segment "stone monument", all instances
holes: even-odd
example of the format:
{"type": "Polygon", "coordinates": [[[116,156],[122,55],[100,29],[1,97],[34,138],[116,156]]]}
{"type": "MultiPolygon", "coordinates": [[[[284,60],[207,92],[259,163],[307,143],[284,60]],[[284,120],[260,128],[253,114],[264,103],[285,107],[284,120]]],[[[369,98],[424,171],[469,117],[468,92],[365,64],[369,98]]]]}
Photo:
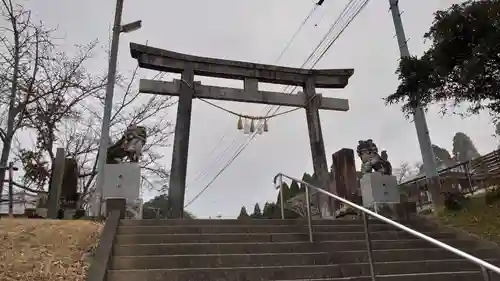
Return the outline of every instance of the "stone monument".
{"type": "Polygon", "coordinates": [[[67,157],[65,160],[63,180],[62,182],[60,198],[60,209],[62,210],[64,218],[74,218],[77,213],[82,211],[79,204],[80,196],[78,192],[78,165],[75,158],[67,157]]]}
{"type": "MultiPolygon", "coordinates": [[[[355,157],[354,150],[352,149],[344,148],[332,154],[332,164],[330,176],[330,186],[328,191],[357,204],[362,204],[358,178],[356,174],[355,157]]],[[[357,215],[357,211],[341,203],[334,204],[334,199],[330,197],[330,204],[332,209],[335,209],[335,217],[345,217],[355,215],[357,215]]]]}

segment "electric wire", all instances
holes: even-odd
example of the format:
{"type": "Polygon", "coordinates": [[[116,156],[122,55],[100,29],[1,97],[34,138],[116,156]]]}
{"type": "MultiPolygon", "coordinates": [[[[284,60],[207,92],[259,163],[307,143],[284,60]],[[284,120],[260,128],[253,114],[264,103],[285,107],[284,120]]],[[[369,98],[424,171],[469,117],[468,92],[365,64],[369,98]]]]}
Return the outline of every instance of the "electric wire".
{"type": "MultiPolygon", "coordinates": [[[[186,207],[190,205],[206,191],[211,185],[227,168],[243,151],[246,147],[250,144],[257,134],[257,129],[249,138],[244,144],[243,143],[233,156],[205,187],[192,199],[184,206],[186,207]]],[[[326,47],[321,53],[319,57],[313,64],[310,68],[312,68],[320,61],[343,32],[352,21],[366,6],[370,0],[362,0],[358,2],[362,4],[357,7],[357,9],[347,21],[340,29],[340,30],[334,37],[334,38],[326,47]]],[[[339,17],[337,19],[322,40],[304,63],[303,66],[311,59],[314,54],[321,46],[325,41],[329,34],[342,18],[342,15],[347,11],[352,10],[352,3],[356,0],[350,0],[339,17]]],[[[278,106],[272,116],[276,116],[277,112],[281,106],[278,106]]],[[[283,113],[289,113],[296,110],[301,108],[295,108],[283,113]]],[[[296,85],[292,91],[292,92],[299,87],[296,85]]],[[[266,115],[268,115],[272,109],[271,107],[266,115]]]]}
{"type": "MultiPolygon", "coordinates": [[[[308,62],[311,60],[321,47],[327,40],[329,36],[335,29],[348,12],[352,10],[353,6],[354,0],[350,0],[346,5],[340,14],[334,22],[330,27],[328,31],[307,58],[301,66],[300,68],[305,68],[308,62]]],[[[340,33],[336,36],[334,38],[329,44],[326,49],[321,56],[320,60],[328,50],[338,38],[345,29],[350,23],[357,14],[355,12],[355,16],[351,18],[351,20],[342,28],[340,33]]],[[[360,9],[362,10],[364,6],[368,3],[369,0],[360,0],[364,2],[360,9]]],[[[285,92],[292,86],[288,85],[283,88],[283,92],[285,92]]],[[[299,86],[295,86],[290,92],[292,95],[299,86]]],[[[274,115],[282,106],[277,106],[274,111],[274,115]]],[[[312,69],[319,61],[319,59],[309,68],[312,69]]],[[[273,107],[271,106],[267,114],[269,114],[273,107]]],[[[360,11],[358,9],[358,14],[360,11]]]]}
{"type": "MultiPolygon", "coordinates": [[[[366,6],[370,0],[362,0],[357,3],[361,4],[356,7],[354,12],[347,21],[333,37],[333,38],[321,53],[317,60],[312,64],[311,69],[315,67],[342,34],[349,25],[366,6]]],[[[323,38],[320,44],[318,44],[313,52],[314,54],[320,48],[322,44],[326,39],[329,34],[333,31],[335,26],[339,23],[340,16],[334,23],[328,32],[323,38]]],[[[341,16],[346,13],[352,10],[353,6],[347,7],[354,2],[354,0],[350,0],[346,6],[341,14],[341,16]]],[[[278,114],[276,113],[282,106],[278,106],[272,115],[278,114]]],[[[295,88],[291,91],[293,91],[299,86],[295,86],[295,88]]],[[[308,60],[309,59],[313,56],[309,56],[308,60]]],[[[291,113],[288,110],[287,113],[291,113]]]]}
{"type": "MultiPolygon", "coordinates": [[[[231,148],[236,146],[237,140],[236,138],[232,140],[231,144],[224,149],[221,154],[219,154],[215,160],[215,163],[217,163],[223,159],[226,154],[230,149],[231,148]]],[[[205,169],[205,170],[199,173],[192,181],[193,182],[195,182],[199,180],[207,175],[210,169],[205,169]]],[[[216,149],[212,150],[215,151],[216,149]]]]}
{"type": "MultiPolygon", "coordinates": [[[[284,47],[280,53],[274,64],[276,65],[282,59],[283,55],[287,52],[297,36],[301,31],[306,24],[317,9],[317,8],[323,4],[323,1],[321,0],[318,2],[314,1],[314,6],[303,20],[290,39],[284,47]]],[[[210,157],[214,153],[225,138],[227,131],[225,134],[224,133],[210,152],[206,157],[210,157]]],[[[197,175],[193,181],[188,184],[190,185],[194,182],[198,181],[200,179],[204,177],[199,174],[209,174],[205,171],[202,171],[197,175]]],[[[227,111],[226,109],[219,106],[220,105],[203,100],[204,102],[209,104],[222,110],[227,111]]],[[[226,153],[232,145],[237,141],[234,138],[230,146],[230,147],[226,148],[222,153],[226,153]]],[[[217,157],[213,164],[217,164],[222,157],[217,157]]],[[[230,113],[236,115],[240,117],[245,117],[245,116],[237,114],[228,111],[230,113]]],[[[290,113],[286,112],[282,114],[290,113]]],[[[291,112],[295,110],[291,110],[291,112]]],[[[214,165],[209,165],[212,166],[214,165]]]]}
{"type": "MultiPolygon", "coordinates": [[[[211,185],[218,177],[243,151],[250,143],[256,136],[258,134],[258,130],[256,130],[247,140],[244,144],[240,145],[239,149],[224,166],[200,192],[192,199],[186,204],[184,205],[184,209],[185,208],[192,204],[201,194],[211,186],[211,185]]],[[[188,83],[184,80],[180,80],[184,82],[193,92],[193,94],[195,94],[195,90],[193,86],[188,83]]],[[[307,106],[316,96],[312,96],[307,100],[306,105],[307,106]]],[[[282,114],[275,114],[274,117],[281,115],[282,114]]],[[[203,99],[197,98],[199,99],[203,101],[205,100],[203,99]]],[[[299,107],[295,109],[299,109],[302,107],[299,107]]],[[[285,113],[287,112],[283,112],[281,113],[285,113]]]]}
{"type": "Polygon", "coordinates": [[[277,64],[278,60],[279,62],[283,56],[292,44],[297,36],[308,21],[310,18],[314,13],[319,6],[316,3],[304,20],[302,22],[298,29],[297,29],[283,49],[279,55],[277,59],[275,64],[277,64]]]}
{"type": "Polygon", "coordinates": [[[221,174],[226,170],[228,166],[232,164],[232,163],[243,151],[246,146],[255,138],[256,134],[253,134],[246,142],[242,147],[241,145],[238,150],[231,158],[222,168],[203,189],[194,196],[189,202],[184,205],[184,208],[186,208],[196,201],[212,184],[218,177],[221,174]]]}
{"type": "MultiPolygon", "coordinates": [[[[250,144],[257,134],[256,130],[249,138],[246,143],[242,144],[238,150],[233,156],[226,164],[214,177],[193,199],[188,202],[185,206],[186,207],[190,205],[206,191],[211,185],[227,168],[242,152],[246,147],[250,144]]],[[[361,4],[350,19],[348,19],[345,25],[341,27],[340,31],[334,38],[326,47],[322,52],[317,60],[313,64],[311,67],[312,68],[320,61],[328,51],[336,40],[340,35],[352,21],[363,9],[370,0],[363,0],[359,2],[362,3],[361,4]]],[[[353,7],[349,7],[355,0],[351,0],[346,6],[341,14],[334,23],[332,27],[336,25],[344,12],[351,9],[353,7]]],[[[325,35],[322,41],[318,45],[313,52],[313,55],[319,48],[332,30],[332,28],[330,28],[329,32],[325,35]]],[[[311,54],[303,65],[307,64],[308,60],[313,56],[311,54]]],[[[280,107],[279,105],[274,114],[278,111],[280,107]]],[[[271,107],[268,112],[268,115],[272,109],[271,107]]],[[[293,92],[298,86],[297,86],[291,91],[293,92]]]]}

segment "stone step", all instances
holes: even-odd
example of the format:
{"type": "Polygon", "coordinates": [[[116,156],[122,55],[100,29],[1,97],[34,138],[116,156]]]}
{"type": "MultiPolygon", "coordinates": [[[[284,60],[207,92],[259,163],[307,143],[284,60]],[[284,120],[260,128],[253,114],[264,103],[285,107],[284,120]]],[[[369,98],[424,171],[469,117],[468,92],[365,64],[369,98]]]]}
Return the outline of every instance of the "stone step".
{"type": "Polygon", "coordinates": [[[222,255],[218,254],[198,255],[175,255],[153,256],[123,256],[113,257],[110,269],[172,269],[201,268],[232,267],[245,267],[250,266],[254,267],[263,266],[293,266],[306,265],[329,264],[329,254],[326,252],[320,252],[316,253],[274,253],[246,254],[228,254],[222,255]]]}
{"type": "MultiPolygon", "coordinates": [[[[438,272],[448,272],[471,271],[480,270],[477,265],[467,260],[455,258],[456,259],[434,260],[408,261],[382,262],[376,262],[374,266],[376,274],[384,275],[395,274],[429,273],[438,272]]],[[[369,276],[370,272],[369,263],[352,263],[350,264],[344,264],[340,265],[342,271],[343,277],[360,276],[369,276]]],[[[488,262],[498,264],[498,260],[484,259],[488,262]]]]}
{"type": "MultiPolygon", "coordinates": [[[[409,261],[441,260],[454,259],[462,259],[461,257],[444,249],[436,248],[425,249],[413,248],[407,249],[374,250],[372,253],[374,262],[386,262],[409,261]]],[[[331,264],[338,264],[368,262],[368,254],[366,249],[362,250],[350,251],[338,251],[334,253],[331,253],[329,260],[331,264]]],[[[500,258],[499,254],[494,250],[481,248],[483,249],[461,249],[481,259],[489,259],[500,258]]]]}
{"type": "MultiPolygon", "coordinates": [[[[364,240],[358,240],[356,241],[330,241],[316,242],[312,244],[307,241],[295,242],[272,242],[250,243],[185,243],[155,244],[129,245],[122,245],[114,247],[114,256],[132,256],[159,255],[212,254],[233,254],[256,253],[288,253],[295,252],[297,253],[327,251],[325,252],[356,250],[366,250],[366,244],[364,240]]],[[[421,239],[409,239],[405,240],[372,240],[372,246],[374,250],[424,248],[434,248],[437,247],[421,239]]],[[[450,239],[445,239],[440,241],[460,249],[471,249],[475,246],[475,242],[462,240],[450,239]]]]}
{"type": "MultiPolygon", "coordinates": [[[[482,274],[478,271],[464,271],[460,272],[449,272],[427,273],[409,274],[387,275],[382,275],[376,276],[376,281],[469,281],[484,280],[482,274]]],[[[362,277],[353,277],[339,278],[317,279],[300,279],[278,280],[272,280],[275,281],[372,281],[371,276],[366,276],[362,277]]],[[[491,276],[490,281],[499,281],[500,277],[496,276],[491,276]]]]}
{"type": "MultiPolygon", "coordinates": [[[[356,264],[328,265],[319,265],[260,267],[204,268],[178,269],[159,269],[137,270],[109,270],[107,276],[108,281],[189,281],[213,280],[236,281],[286,280],[314,279],[369,276],[369,266],[366,262],[356,264]]],[[[422,273],[452,272],[469,271],[474,271],[478,270],[477,266],[467,261],[459,260],[439,260],[435,261],[390,262],[374,264],[377,275],[388,275],[422,273]]]]}
{"type": "MultiPolygon", "coordinates": [[[[175,234],[179,233],[192,234],[215,233],[298,233],[307,233],[308,229],[307,225],[302,226],[298,225],[291,226],[287,225],[212,225],[158,225],[156,226],[120,226],[118,229],[118,234],[175,234]]],[[[313,232],[363,232],[364,228],[362,224],[347,224],[343,225],[328,224],[324,225],[313,225],[313,232]]],[[[370,231],[396,230],[393,226],[385,224],[375,224],[369,226],[370,231]]],[[[423,227],[415,227],[420,231],[429,231],[433,228],[421,226],[423,227]]]]}
{"type": "MultiPolygon", "coordinates": [[[[179,220],[175,219],[171,220],[163,219],[124,220],[120,220],[120,225],[127,226],[143,226],[166,225],[180,225],[184,226],[197,225],[229,225],[233,226],[238,225],[253,225],[251,226],[260,225],[287,225],[291,226],[296,225],[303,225],[307,226],[307,220],[303,218],[298,219],[247,219],[243,220],[233,219],[193,219],[179,220]]],[[[318,225],[347,225],[358,224],[362,225],[362,220],[358,219],[346,219],[344,220],[340,219],[336,220],[324,219],[319,220],[313,220],[311,224],[318,225]]],[[[370,224],[386,224],[375,219],[370,219],[370,224]]]]}
{"type": "MultiPolygon", "coordinates": [[[[308,240],[309,235],[306,233],[246,233],[242,234],[234,233],[202,234],[160,234],[122,235],[117,235],[116,240],[116,245],[133,244],[151,244],[174,243],[194,243],[205,242],[220,243],[243,242],[283,242],[304,241],[308,240]]],[[[324,232],[320,233],[314,233],[314,241],[349,240],[364,240],[366,235],[362,232],[324,232]]],[[[370,234],[372,240],[386,240],[390,239],[395,240],[413,238],[410,234],[400,231],[377,231],[370,234]]],[[[438,232],[424,233],[431,237],[438,239],[453,238],[453,233],[438,232]]]]}
{"type": "MultiPolygon", "coordinates": [[[[323,252],[299,253],[271,253],[219,254],[191,255],[121,256],[112,257],[111,269],[164,269],[187,268],[198,268],[205,267],[209,268],[222,267],[267,266],[284,266],[307,265],[330,264],[348,264],[368,262],[367,252],[366,251],[341,251],[333,253],[323,252]]],[[[374,262],[422,261],[456,259],[461,258],[445,250],[439,249],[406,249],[404,250],[379,250],[373,251],[374,262]]],[[[483,258],[498,258],[497,254],[490,250],[484,249],[479,249],[472,252],[478,257],[483,258]]]]}

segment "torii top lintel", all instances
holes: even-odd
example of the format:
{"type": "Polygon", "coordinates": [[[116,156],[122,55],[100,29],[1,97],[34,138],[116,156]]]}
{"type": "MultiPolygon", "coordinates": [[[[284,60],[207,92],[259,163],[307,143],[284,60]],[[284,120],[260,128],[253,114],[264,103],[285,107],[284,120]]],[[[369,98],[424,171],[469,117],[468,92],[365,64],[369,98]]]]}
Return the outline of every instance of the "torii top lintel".
{"type": "Polygon", "coordinates": [[[167,72],[182,73],[185,68],[189,66],[193,68],[194,74],[203,76],[242,80],[249,79],[256,79],[261,82],[291,85],[303,86],[308,78],[312,77],[315,82],[315,86],[319,88],[344,88],[347,84],[354,71],[353,69],[304,69],[261,64],[246,62],[195,56],[175,52],[156,48],[145,45],[130,43],[130,49],[132,57],[137,59],[140,67],[143,68],[167,72]]]}

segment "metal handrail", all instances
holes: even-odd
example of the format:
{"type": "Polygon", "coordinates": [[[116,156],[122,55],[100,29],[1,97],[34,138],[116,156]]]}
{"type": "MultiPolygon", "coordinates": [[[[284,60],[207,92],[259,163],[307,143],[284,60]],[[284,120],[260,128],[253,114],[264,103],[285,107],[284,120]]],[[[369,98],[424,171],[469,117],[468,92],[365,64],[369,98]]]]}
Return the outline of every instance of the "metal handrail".
{"type": "MultiPolygon", "coordinates": [[[[289,179],[305,185],[306,198],[309,233],[310,241],[313,242],[310,205],[309,192],[309,188],[313,189],[317,192],[324,194],[362,212],[363,216],[366,240],[372,281],[375,281],[376,276],[372,257],[371,240],[369,236],[367,215],[371,216],[377,219],[393,226],[401,230],[455,254],[467,260],[480,266],[485,281],[489,281],[490,279],[488,269],[500,275],[500,268],[449,245],[399,223],[370,210],[350,201],[303,181],[287,175],[280,173],[274,177],[274,182],[276,185],[276,179],[280,178],[280,192],[282,195],[282,178],[285,177],[289,179]]],[[[283,213],[283,199],[281,202],[283,213]]]]}

